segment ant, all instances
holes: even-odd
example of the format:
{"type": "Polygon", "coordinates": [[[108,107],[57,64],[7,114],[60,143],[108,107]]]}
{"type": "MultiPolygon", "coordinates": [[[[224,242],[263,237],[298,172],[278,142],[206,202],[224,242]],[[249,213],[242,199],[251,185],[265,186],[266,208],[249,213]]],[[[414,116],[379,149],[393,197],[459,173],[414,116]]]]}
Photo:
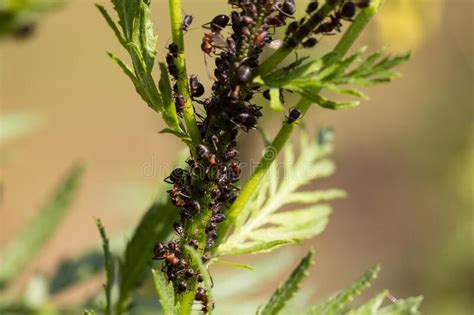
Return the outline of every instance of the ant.
{"type": "Polygon", "coordinates": [[[164,181],[167,183],[172,184],[180,184],[184,182],[185,180],[189,175],[189,174],[186,170],[179,168],[175,168],[171,173],[164,181]]]}

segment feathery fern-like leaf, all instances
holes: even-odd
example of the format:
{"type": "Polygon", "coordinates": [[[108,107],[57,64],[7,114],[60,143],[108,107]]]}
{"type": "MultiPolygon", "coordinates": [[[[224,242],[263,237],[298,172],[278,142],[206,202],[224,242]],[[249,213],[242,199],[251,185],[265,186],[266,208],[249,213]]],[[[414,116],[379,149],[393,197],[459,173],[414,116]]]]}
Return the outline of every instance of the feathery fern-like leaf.
{"type": "Polygon", "coordinates": [[[308,275],[308,271],[309,267],[313,264],[314,251],[309,251],[292,273],[285,283],[281,284],[277,290],[274,293],[267,304],[259,311],[256,313],[259,315],[274,315],[279,314],[289,300],[293,298],[294,294],[299,290],[302,280],[308,275]]]}
{"type": "Polygon", "coordinates": [[[361,294],[363,290],[367,289],[375,278],[380,270],[380,266],[375,266],[367,271],[364,275],[357,280],[349,287],[345,289],[339,293],[330,298],[324,302],[313,307],[307,315],[322,315],[320,314],[329,315],[336,315],[351,301],[357,296],[361,294]]]}
{"type": "Polygon", "coordinates": [[[218,254],[227,254],[234,255],[269,251],[285,244],[299,242],[311,238],[325,229],[331,209],[328,205],[313,205],[317,202],[346,196],[343,191],[335,189],[311,192],[298,192],[298,189],[315,179],[331,175],[335,168],[333,162],[325,158],[332,151],[332,145],[326,136],[324,141],[310,141],[306,135],[302,133],[299,157],[296,158],[291,145],[287,145],[285,152],[285,164],[273,165],[260,187],[256,189],[253,198],[242,211],[236,222],[236,228],[227,241],[218,248],[218,254]],[[288,204],[300,204],[299,208],[292,211],[276,212],[288,204]],[[283,172],[282,180],[278,179],[283,172]]]}

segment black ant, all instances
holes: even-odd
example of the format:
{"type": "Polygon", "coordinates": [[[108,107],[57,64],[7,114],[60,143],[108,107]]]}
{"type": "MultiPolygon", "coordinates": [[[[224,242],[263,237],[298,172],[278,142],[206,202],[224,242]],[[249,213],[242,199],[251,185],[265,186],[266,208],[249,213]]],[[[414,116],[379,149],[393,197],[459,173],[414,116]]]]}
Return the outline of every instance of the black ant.
{"type": "Polygon", "coordinates": [[[186,178],[187,178],[189,174],[186,170],[179,168],[175,168],[171,173],[164,181],[167,183],[172,184],[179,184],[183,183],[186,178]]]}

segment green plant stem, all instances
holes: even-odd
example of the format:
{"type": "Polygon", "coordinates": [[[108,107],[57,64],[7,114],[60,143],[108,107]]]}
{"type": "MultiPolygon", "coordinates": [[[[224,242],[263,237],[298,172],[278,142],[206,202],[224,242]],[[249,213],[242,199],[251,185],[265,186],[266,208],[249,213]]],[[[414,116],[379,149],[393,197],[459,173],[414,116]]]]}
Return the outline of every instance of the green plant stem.
{"type": "MultiPolygon", "coordinates": [[[[233,224],[238,216],[260,184],[271,165],[275,160],[282,149],[289,139],[294,128],[294,124],[291,125],[284,123],[277,135],[271,144],[265,148],[263,157],[256,169],[246,184],[242,189],[239,196],[228,211],[227,220],[222,223],[220,230],[221,240],[228,234],[233,224]]],[[[368,8],[361,11],[353,22],[343,35],[336,46],[333,50],[333,57],[327,61],[326,66],[329,66],[341,58],[345,55],[366,26],[371,19],[377,12],[383,1],[384,0],[372,0],[371,4],[368,8]]],[[[303,118],[309,109],[312,103],[308,100],[303,98],[297,103],[296,108],[300,110],[303,118]]],[[[272,63],[272,68],[275,68],[277,65],[276,61],[280,59],[275,59],[272,63]]],[[[317,89],[318,94],[322,89],[317,89]]]]}
{"type": "Polygon", "coordinates": [[[181,0],[169,0],[169,10],[171,22],[172,41],[177,44],[179,48],[178,56],[174,59],[179,72],[179,76],[177,82],[179,94],[183,96],[186,100],[186,106],[183,115],[187,130],[194,144],[199,144],[201,140],[200,134],[198,129],[190,92],[185,60],[183,31],[182,26],[182,19],[181,0]]]}

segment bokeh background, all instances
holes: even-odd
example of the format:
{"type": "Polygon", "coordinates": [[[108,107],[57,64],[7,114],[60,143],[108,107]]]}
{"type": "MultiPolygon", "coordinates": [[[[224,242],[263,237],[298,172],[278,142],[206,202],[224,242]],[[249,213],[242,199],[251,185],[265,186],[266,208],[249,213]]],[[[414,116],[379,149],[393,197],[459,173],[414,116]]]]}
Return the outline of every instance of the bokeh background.
{"type": "MultiPolygon", "coordinates": [[[[334,112],[314,108],[306,120],[306,126],[312,133],[321,127],[335,127],[336,133],[335,160],[339,168],[329,184],[348,190],[349,198],[333,203],[334,210],[327,230],[313,241],[293,250],[281,249],[273,263],[280,262],[280,273],[268,281],[267,290],[249,292],[253,298],[265,300],[271,291],[308,247],[316,247],[317,262],[305,286],[314,288],[311,300],[317,300],[345,286],[376,262],[382,264],[382,272],[374,285],[375,289],[389,288],[395,297],[425,295],[422,311],[426,314],[473,314],[473,178],[474,174],[473,123],[473,2],[469,0],[389,0],[356,46],[368,45],[372,50],[384,45],[396,52],[412,51],[412,60],[400,68],[403,78],[367,91],[372,98],[353,110],[334,112]]],[[[119,235],[133,227],[155,196],[159,184],[183,145],[172,137],[158,133],[164,126],[159,117],[146,107],[119,68],[108,59],[105,52],[111,51],[125,58],[122,50],[90,0],[70,0],[60,9],[43,17],[35,35],[27,41],[4,40],[0,44],[0,99],[2,123],[14,121],[17,127],[11,135],[1,137],[0,249],[8,243],[37,210],[67,169],[76,161],[83,161],[88,168],[78,197],[63,223],[37,257],[29,264],[12,289],[20,295],[34,275],[51,275],[62,260],[74,258],[90,248],[99,246],[99,238],[93,219],[100,217],[112,235],[119,235]]],[[[187,0],[183,2],[185,12],[195,16],[194,28],[186,34],[188,53],[188,72],[197,74],[205,82],[209,82],[203,55],[199,48],[203,30],[197,27],[228,8],[224,1],[187,0]]],[[[52,302],[69,307],[99,292],[103,274],[98,274],[95,278],[51,297],[52,302]]],[[[159,39],[158,49],[161,57],[170,39],[166,1],[154,1],[152,6],[159,39]]],[[[258,157],[262,144],[257,133],[245,137],[241,148],[243,160],[258,157]]],[[[268,111],[260,123],[269,134],[275,132],[282,121],[282,114],[268,111]]],[[[336,39],[327,37],[315,51],[319,55],[331,47],[336,39]]],[[[98,0],[102,4],[110,8],[108,1],[98,0]]],[[[220,281],[234,281],[223,276],[220,281]]]]}

